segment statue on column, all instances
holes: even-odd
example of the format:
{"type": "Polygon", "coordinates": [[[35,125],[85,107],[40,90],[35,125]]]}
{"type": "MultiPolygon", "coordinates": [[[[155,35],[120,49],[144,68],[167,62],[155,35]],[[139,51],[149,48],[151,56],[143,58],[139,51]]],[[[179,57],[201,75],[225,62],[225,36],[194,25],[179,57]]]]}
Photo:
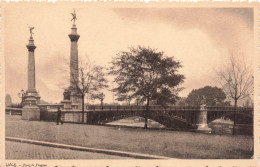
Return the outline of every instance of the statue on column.
{"type": "Polygon", "coordinates": [[[75,9],[74,8],[74,12],[70,14],[72,15],[72,17],[71,22],[72,20],[75,25],[75,20],[77,20],[75,9]]]}
{"type": "Polygon", "coordinates": [[[70,100],[70,94],[71,94],[69,90],[67,89],[65,89],[63,94],[64,98],[62,99],[66,100],[70,100]]]}
{"type": "Polygon", "coordinates": [[[200,107],[201,109],[205,109],[206,107],[206,99],[204,95],[203,94],[203,99],[201,100],[200,107]]]}
{"type": "Polygon", "coordinates": [[[29,26],[29,27],[30,32],[31,36],[32,39],[32,35],[35,33],[32,32],[34,28],[34,27],[29,26]]]}

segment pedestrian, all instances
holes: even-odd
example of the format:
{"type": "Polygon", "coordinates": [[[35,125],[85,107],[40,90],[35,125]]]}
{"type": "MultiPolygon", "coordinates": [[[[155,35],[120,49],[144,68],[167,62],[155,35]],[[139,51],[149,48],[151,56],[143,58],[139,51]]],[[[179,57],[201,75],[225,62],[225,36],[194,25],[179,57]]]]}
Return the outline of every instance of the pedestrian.
{"type": "Polygon", "coordinates": [[[61,119],[61,111],[60,107],[58,107],[57,118],[57,125],[59,125],[59,123],[63,124],[63,121],[61,119]]]}

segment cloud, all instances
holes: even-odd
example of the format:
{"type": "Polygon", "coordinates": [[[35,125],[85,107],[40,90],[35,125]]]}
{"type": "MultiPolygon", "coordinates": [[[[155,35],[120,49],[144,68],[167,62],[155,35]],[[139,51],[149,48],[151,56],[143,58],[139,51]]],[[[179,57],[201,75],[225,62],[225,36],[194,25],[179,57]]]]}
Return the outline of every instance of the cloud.
{"type": "MultiPolygon", "coordinates": [[[[179,71],[187,77],[183,85],[186,89],[180,94],[185,97],[192,89],[199,88],[212,83],[213,67],[217,66],[228,57],[229,50],[240,50],[246,55],[248,60],[253,60],[252,56],[253,32],[253,10],[249,8],[168,8],[161,9],[143,8],[84,8],[76,9],[78,19],[76,23],[80,37],[78,42],[79,56],[84,59],[87,56],[98,64],[108,67],[112,59],[120,51],[126,50],[130,46],[134,46],[141,45],[156,48],[160,51],[164,51],[166,55],[172,56],[181,61],[184,67],[179,71]]],[[[35,27],[34,38],[37,47],[35,51],[36,71],[36,89],[39,89],[44,100],[58,102],[62,99],[62,88],[59,83],[64,82],[64,74],[67,74],[70,67],[64,67],[64,59],[69,59],[70,53],[70,41],[68,36],[71,26],[70,17],[70,13],[73,7],[69,7],[59,8],[54,5],[47,8],[43,4],[30,9],[28,4],[27,8],[23,7],[19,8],[6,8],[5,14],[5,45],[6,81],[6,92],[11,94],[11,96],[16,96],[18,90],[27,86],[27,60],[28,52],[26,48],[29,36],[29,31],[27,25],[29,23],[35,27]],[[63,72],[59,70],[60,66],[65,68],[63,72]],[[14,84],[15,79],[20,84],[14,84]]],[[[107,90],[105,102],[112,102],[112,93],[107,90]]]]}

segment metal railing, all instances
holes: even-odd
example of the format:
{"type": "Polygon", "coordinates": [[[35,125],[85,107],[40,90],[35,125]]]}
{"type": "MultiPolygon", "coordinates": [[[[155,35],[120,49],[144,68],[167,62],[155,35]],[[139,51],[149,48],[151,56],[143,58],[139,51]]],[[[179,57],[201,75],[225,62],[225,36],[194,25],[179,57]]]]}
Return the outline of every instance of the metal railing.
{"type": "MultiPolygon", "coordinates": [[[[136,111],[137,110],[145,110],[146,108],[146,106],[123,106],[117,105],[119,106],[112,105],[108,105],[110,106],[103,106],[103,108],[100,106],[87,106],[87,110],[90,111],[119,111],[132,110],[136,111]]],[[[170,111],[199,111],[201,107],[197,106],[170,106],[163,108],[165,107],[159,106],[149,106],[149,110],[153,110],[170,111]]],[[[219,106],[208,106],[205,108],[209,111],[220,111],[231,112],[235,111],[235,107],[219,106]]],[[[253,110],[253,108],[247,107],[237,107],[236,109],[237,111],[252,112],[253,110]]]]}
{"type": "Polygon", "coordinates": [[[22,108],[16,108],[6,107],[5,110],[5,114],[12,115],[22,115],[22,108]]]}

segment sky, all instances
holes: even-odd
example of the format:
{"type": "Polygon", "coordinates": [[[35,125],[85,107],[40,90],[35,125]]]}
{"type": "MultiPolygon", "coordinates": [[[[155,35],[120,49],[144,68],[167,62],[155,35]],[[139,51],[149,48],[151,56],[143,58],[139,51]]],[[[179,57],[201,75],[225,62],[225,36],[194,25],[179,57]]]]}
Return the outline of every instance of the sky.
{"type": "MultiPolygon", "coordinates": [[[[113,57],[120,51],[127,51],[129,46],[147,46],[163,51],[168,56],[180,61],[183,66],[179,71],[186,78],[181,86],[185,88],[179,95],[184,98],[191,90],[201,88],[207,85],[213,86],[217,86],[215,70],[222,67],[223,63],[227,61],[231,53],[239,55],[244,55],[248,64],[252,63],[253,57],[253,31],[254,21],[252,8],[107,8],[92,8],[89,6],[75,7],[77,15],[76,23],[80,37],[78,41],[78,47],[79,59],[83,60],[87,58],[99,65],[109,67],[113,57]]],[[[4,41],[6,93],[10,94],[13,102],[21,102],[17,94],[22,89],[27,90],[27,73],[28,51],[26,47],[30,35],[28,25],[35,27],[34,32],[34,42],[37,47],[35,51],[36,79],[36,87],[42,99],[49,102],[58,103],[63,99],[63,88],[62,84],[67,82],[64,78],[64,74],[69,74],[69,68],[65,62],[69,60],[70,52],[70,40],[68,36],[72,25],[71,18],[71,14],[73,11],[73,6],[68,5],[61,8],[57,5],[38,5],[31,7],[29,3],[20,7],[5,8],[4,13],[4,41]]],[[[108,103],[112,102],[112,92],[105,90],[106,97],[104,102],[108,103]]],[[[112,84],[112,78],[108,77],[110,81],[110,87],[112,84]]]]}

